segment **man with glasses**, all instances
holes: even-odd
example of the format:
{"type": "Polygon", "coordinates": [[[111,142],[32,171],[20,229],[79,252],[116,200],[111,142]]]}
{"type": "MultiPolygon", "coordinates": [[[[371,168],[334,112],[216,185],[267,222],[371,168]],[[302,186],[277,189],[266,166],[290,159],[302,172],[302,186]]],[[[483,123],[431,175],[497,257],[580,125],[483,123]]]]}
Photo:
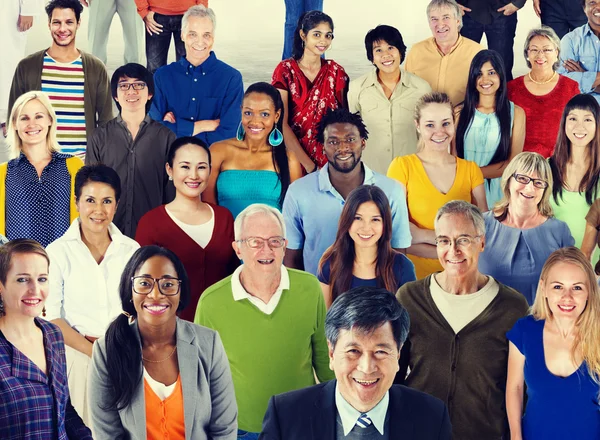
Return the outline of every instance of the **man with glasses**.
{"type": "Polygon", "coordinates": [[[133,62],[117,68],[111,79],[111,89],[113,98],[119,111],[119,115],[96,130],[89,143],[86,158],[86,164],[102,163],[115,169],[121,180],[123,187],[122,196],[114,220],[115,225],[127,236],[134,238],[138,222],[142,216],[151,210],[172,200],[174,196],[174,186],[168,182],[165,166],[170,145],[177,138],[172,131],[149,117],[148,112],[154,92],[154,83],[152,74],[142,65],[133,62]]]}
{"type": "Polygon", "coordinates": [[[435,219],[437,254],[444,271],[402,286],[397,293],[397,299],[408,311],[411,321],[408,339],[401,352],[399,373],[396,381],[437,397],[448,405],[454,440],[500,439],[508,435],[504,400],[508,357],[508,343],[505,335],[517,320],[527,314],[528,305],[523,295],[478,271],[479,258],[485,247],[485,221],[478,208],[464,201],[450,201],[440,208],[435,219]]]}
{"type": "Polygon", "coordinates": [[[269,399],[273,395],[316,384],[313,369],[320,382],[333,379],[334,375],[329,368],[328,350],[324,332],[325,305],[318,280],[313,275],[284,267],[282,263],[287,244],[285,226],[281,213],[276,209],[263,204],[253,204],[242,211],[235,220],[235,240],[232,245],[243,264],[230,276],[208,288],[201,296],[196,312],[195,323],[217,330],[221,336],[231,367],[238,407],[239,438],[251,440],[258,438],[269,399]]]}

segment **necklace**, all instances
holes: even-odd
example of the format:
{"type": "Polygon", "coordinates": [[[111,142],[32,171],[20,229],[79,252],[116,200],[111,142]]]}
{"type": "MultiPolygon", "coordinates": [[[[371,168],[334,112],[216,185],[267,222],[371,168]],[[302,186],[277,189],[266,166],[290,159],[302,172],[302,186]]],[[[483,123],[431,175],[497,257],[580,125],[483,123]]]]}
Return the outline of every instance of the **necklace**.
{"type": "Polygon", "coordinates": [[[557,72],[555,71],[551,78],[545,81],[537,81],[533,79],[530,71],[528,74],[529,79],[534,83],[538,85],[544,85],[549,83],[554,80],[554,79],[557,74],[557,72]]]}
{"type": "Polygon", "coordinates": [[[172,351],[168,356],[161,360],[152,360],[145,358],[142,355],[142,359],[147,362],[154,363],[161,363],[167,360],[172,357],[173,354],[175,353],[177,346],[175,346],[172,351]]]}

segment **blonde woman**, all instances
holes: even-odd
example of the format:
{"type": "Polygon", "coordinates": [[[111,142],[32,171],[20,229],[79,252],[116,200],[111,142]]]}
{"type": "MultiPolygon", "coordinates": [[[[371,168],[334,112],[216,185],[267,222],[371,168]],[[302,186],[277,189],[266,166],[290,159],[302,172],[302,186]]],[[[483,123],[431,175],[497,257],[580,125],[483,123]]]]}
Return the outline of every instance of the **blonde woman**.
{"type": "Polygon", "coordinates": [[[479,260],[479,270],[523,294],[530,305],[534,302],[540,272],[544,263],[551,253],[560,248],[574,245],[574,240],[566,223],[553,217],[550,201],[553,180],[549,164],[540,154],[529,152],[524,152],[516,155],[503,172],[501,183],[503,197],[495,206],[493,210],[484,215],[486,227],[486,248],[479,260]]]}
{"type": "Polygon", "coordinates": [[[506,404],[512,440],[562,440],[566,439],[593,440],[600,438],[600,413],[598,404],[600,368],[600,294],[591,264],[584,254],[574,246],[553,251],[542,269],[536,298],[530,316],[520,319],[507,334],[509,345],[508,375],[506,393],[506,404]],[[523,417],[524,384],[526,385],[528,398],[525,413],[523,417]]]}
{"type": "Polygon", "coordinates": [[[6,163],[0,165],[0,234],[4,235],[10,240],[18,238],[31,238],[46,246],[63,235],[71,223],[78,215],[74,196],[74,180],[76,173],[83,165],[81,159],[59,152],[59,146],[56,140],[56,116],[48,98],[43,92],[35,91],[23,94],[16,100],[9,119],[8,132],[8,139],[13,159],[6,163]]]}

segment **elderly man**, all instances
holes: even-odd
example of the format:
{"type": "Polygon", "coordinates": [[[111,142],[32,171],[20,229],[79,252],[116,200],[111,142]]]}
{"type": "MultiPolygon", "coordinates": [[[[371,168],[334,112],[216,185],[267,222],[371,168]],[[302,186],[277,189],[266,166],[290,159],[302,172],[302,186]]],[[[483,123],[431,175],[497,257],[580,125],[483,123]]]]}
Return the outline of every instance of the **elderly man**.
{"type": "Polygon", "coordinates": [[[357,287],[338,297],[327,314],[325,328],[329,348],[330,366],[334,371],[337,380],[271,398],[263,425],[262,440],[298,440],[371,439],[434,440],[451,439],[451,428],[446,407],[440,400],[423,393],[392,383],[398,368],[399,353],[409,331],[409,317],[407,312],[394,298],[393,294],[382,288],[366,287],[357,287]]]}
{"type": "Polygon", "coordinates": [[[517,320],[527,314],[528,305],[523,295],[478,271],[478,259],[485,246],[485,221],[478,208],[464,201],[450,201],[440,208],[435,219],[435,227],[438,258],[444,270],[418,281],[406,284],[399,289],[397,297],[411,317],[411,328],[400,358],[400,371],[397,377],[398,381],[444,400],[448,407],[453,429],[453,440],[497,440],[506,435],[505,388],[507,375],[508,343],[505,335],[517,320]],[[411,374],[406,376],[408,366],[411,374]]]}
{"type": "Polygon", "coordinates": [[[334,378],[328,367],[327,347],[324,330],[325,305],[318,280],[312,275],[282,266],[286,243],[284,222],[281,213],[276,209],[263,204],[253,204],[242,211],[234,221],[235,239],[233,247],[243,264],[230,276],[208,288],[202,295],[197,308],[195,322],[219,331],[231,366],[238,407],[238,425],[243,439],[257,439],[269,399],[273,395],[305,387],[315,383],[313,368],[320,382],[334,378]]]}
{"type": "Polygon", "coordinates": [[[432,0],[427,7],[427,16],[433,36],[414,45],[409,52],[406,59],[405,70],[426,80],[434,91],[444,92],[449,96],[454,107],[464,101],[470,65],[473,58],[484,47],[470,39],[462,37],[459,32],[462,26],[461,9],[455,0],[432,0]]]}
{"type": "Polygon", "coordinates": [[[600,103],[600,0],[579,0],[587,18],[588,22],[582,26],[565,35],[562,39],[560,52],[561,62],[558,73],[563,74],[578,82],[581,93],[589,93],[600,103]]]}
{"type": "Polygon", "coordinates": [[[198,4],[188,9],[182,20],[181,38],[185,45],[186,55],[178,61],[158,69],[155,74],[155,94],[149,115],[155,120],[160,121],[176,133],[177,137],[188,136],[196,136],[208,145],[218,141],[234,137],[240,121],[240,111],[243,94],[242,76],[236,69],[217,59],[213,51],[216,16],[211,9],[198,4]]]}

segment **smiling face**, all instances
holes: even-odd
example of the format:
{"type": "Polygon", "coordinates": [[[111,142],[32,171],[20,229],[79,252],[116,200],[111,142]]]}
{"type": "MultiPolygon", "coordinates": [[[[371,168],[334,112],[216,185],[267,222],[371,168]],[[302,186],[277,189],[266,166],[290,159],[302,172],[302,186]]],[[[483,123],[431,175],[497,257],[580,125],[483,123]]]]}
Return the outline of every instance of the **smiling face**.
{"type": "Polygon", "coordinates": [[[585,147],[593,141],[596,134],[597,125],[592,112],[588,110],[580,109],[573,109],[567,115],[565,123],[565,134],[573,146],[578,147],[585,147]]]}
{"type": "Polygon", "coordinates": [[[554,317],[563,317],[572,319],[575,321],[581,316],[587,304],[590,286],[588,284],[588,279],[584,271],[578,266],[568,262],[562,261],[555,264],[548,273],[545,280],[540,281],[549,309],[554,317]]]}
{"type": "Polygon", "coordinates": [[[443,7],[431,10],[429,17],[429,24],[432,34],[439,45],[446,44],[454,44],[457,40],[459,36],[459,30],[460,20],[455,15],[455,10],[449,6],[443,6],[443,7]]]}
{"type": "Polygon", "coordinates": [[[378,404],[392,385],[399,366],[398,362],[400,354],[393,336],[391,323],[387,322],[371,332],[364,332],[354,329],[348,330],[340,329],[338,339],[335,347],[329,346],[330,368],[334,371],[339,389],[341,394],[350,405],[360,412],[367,412],[378,404]]]}
{"type": "Polygon", "coordinates": [[[584,11],[588,20],[589,26],[595,29],[600,29],[600,0],[586,0],[584,11]]]}
{"type": "Polygon", "coordinates": [[[41,255],[33,253],[15,253],[12,258],[10,269],[7,274],[6,281],[4,284],[0,283],[0,293],[4,306],[4,311],[7,316],[11,315],[16,316],[36,317],[41,314],[49,291],[48,274],[48,261],[41,255]]]}
{"type": "Polygon", "coordinates": [[[446,274],[450,277],[460,277],[471,276],[475,277],[478,272],[478,266],[479,254],[484,250],[484,237],[478,237],[478,233],[472,221],[464,215],[460,214],[445,214],[437,221],[435,230],[437,241],[448,241],[448,246],[437,245],[437,252],[438,258],[446,274]]]}
{"type": "Polygon", "coordinates": [[[375,41],[373,44],[373,62],[379,71],[387,73],[393,73],[398,71],[402,61],[400,52],[396,47],[389,44],[385,41],[375,41]]]}
{"type": "Polygon", "coordinates": [[[533,69],[546,70],[552,69],[558,59],[558,51],[550,39],[544,36],[537,35],[531,39],[528,49],[528,57],[533,69]]]}
{"type": "Polygon", "coordinates": [[[327,126],[324,131],[324,152],[328,160],[329,166],[342,173],[348,173],[355,169],[360,163],[362,152],[365,146],[365,140],[360,137],[360,133],[358,127],[350,123],[335,123],[327,126]]]}
{"type": "Polygon", "coordinates": [[[248,138],[258,141],[265,141],[273,129],[280,117],[281,112],[275,110],[275,106],[272,100],[268,95],[261,93],[250,93],[243,99],[242,108],[242,125],[248,138]]]}
{"type": "Polygon", "coordinates": [[[304,42],[305,53],[308,52],[321,57],[331,45],[333,38],[333,31],[329,23],[325,22],[321,22],[316,26],[305,33],[301,30],[299,31],[301,37],[304,42]]]}
{"type": "Polygon", "coordinates": [[[16,131],[24,146],[36,145],[42,143],[46,143],[48,132],[52,122],[47,110],[43,104],[38,99],[32,99],[23,106],[15,124],[16,131]]]}
{"type": "Polygon", "coordinates": [[[80,25],[76,18],[75,13],[72,9],[55,8],[52,13],[52,16],[49,22],[49,27],[54,44],[58,46],[64,47],[75,46],[75,37],[80,25]]]}
{"type": "Polygon", "coordinates": [[[212,21],[207,17],[202,17],[190,16],[186,28],[182,29],[181,38],[185,45],[186,53],[186,58],[192,65],[197,66],[206,60],[210,55],[214,42],[214,27],[212,21]]]}
{"type": "Polygon", "coordinates": [[[102,182],[92,182],[90,181],[81,188],[81,195],[76,203],[77,209],[79,213],[81,228],[84,235],[91,234],[99,234],[107,231],[110,224],[113,221],[117,206],[115,191],[112,186],[102,182]]]}
{"type": "Polygon", "coordinates": [[[449,151],[449,147],[455,132],[455,126],[451,106],[446,104],[431,103],[421,109],[421,116],[420,120],[416,122],[417,129],[424,143],[424,148],[433,151],[449,151]]]}
{"type": "Polygon", "coordinates": [[[143,111],[145,114],[146,103],[153,97],[148,93],[148,88],[144,81],[135,78],[121,77],[118,82],[116,99],[119,103],[124,111],[129,112],[143,111]],[[135,90],[131,84],[144,85],[144,88],[140,90],[135,90]],[[121,85],[129,85],[129,89],[125,91],[121,90],[121,85]]]}
{"type": "MultiPolygon", "coordinates": [[[[528,211],[532,208],[538,206],[544,194],[544,191],[549,189],[539,188],[535,186],[533,180],[526,184],[518,182],[515,177],[511,177],[509,181],[510,205],[511,209],[514,209],[528,211]]],[[[533,171],[528,173],[522,170],[518,170],[515,174],[525,175],[533,179],[540,179],[537,173],[533,171]]]]}
{"type": "Polygon", "coordinates": [[[177,150],[173,159],[173,169],[167,162],[166,169],[168,174],[172,179],[178,195],[181,195],[187,198],[199,198],[202,193],[207,186],[210,173],[209,161],[208,154],[205,149],[197,145],[191,144],[187,144],[177,150]]]}
{"type": "Polygon", "coordinates": [[[382,215],[374,201],[368,201],[360,205],[357,210],[353,222],[349,228],[348,233],[357,247],[377,247],[378,242],[383,233],[383,222],[382,215]]]}
{"type": "Polygon", "coordinates": [[[500,86],[500,78],[496,71],[493,67],[491,62],[489,60],[482,65],[479,76],[477,80],[477,91],[482,95],[495,95],[498,90],[500,86]]]}

